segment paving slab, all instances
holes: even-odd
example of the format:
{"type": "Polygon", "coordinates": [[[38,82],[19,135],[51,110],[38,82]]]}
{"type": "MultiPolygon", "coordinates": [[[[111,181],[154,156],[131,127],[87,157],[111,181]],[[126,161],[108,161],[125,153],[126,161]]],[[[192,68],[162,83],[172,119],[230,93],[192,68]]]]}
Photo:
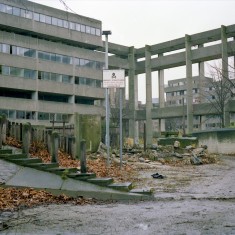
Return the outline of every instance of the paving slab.
{"type": "Polygon", "coordinates": [[[0,159],[0,183],[5,183],[7,181],[19,171],[22,167],[21,167],[17,165],[0,159]]]}
{"type": "Polygon", "coordinates": [[[38,169],[34,169],[27,167],[22,167],[13,177],[6,182],[6,185],[16,186],[20,186],[20,187],[24,186],[26,187],[45,188],[60,189],[62,185],[63,181],[60,176],[46,172],[37,170],[38,169]]]}

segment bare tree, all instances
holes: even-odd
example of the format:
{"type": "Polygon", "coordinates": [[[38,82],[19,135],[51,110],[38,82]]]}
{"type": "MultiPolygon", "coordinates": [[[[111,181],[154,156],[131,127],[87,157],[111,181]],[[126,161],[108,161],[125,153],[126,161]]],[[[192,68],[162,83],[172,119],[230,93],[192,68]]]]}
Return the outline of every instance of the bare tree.
{"type": "Polygon", "coordinates": [[[204,90],[203,97],[204,95],[206,99],[216,111],[217,112],[220,119],[220,125],[223,129],[225,126],[225,112],[226,106],[230,100],[234,97],[235,84],[234,73],[234,68],[230,65],[228,65],[228,69],[229,70],[225,71],[222,70],[222,66],[214,65],[215,66],[210,65],[210,72],[209,70],[210,77],[205,78],[204,90]]]}

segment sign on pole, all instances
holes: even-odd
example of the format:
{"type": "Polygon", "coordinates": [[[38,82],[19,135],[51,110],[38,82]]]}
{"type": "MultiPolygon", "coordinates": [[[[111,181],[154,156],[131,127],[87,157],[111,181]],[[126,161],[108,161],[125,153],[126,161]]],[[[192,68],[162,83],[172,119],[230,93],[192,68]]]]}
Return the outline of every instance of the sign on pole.
{"type": "Polygon", "coordinates": [[[125,70],[121,70],[121,69],[119,70],[103,70],[103,88],[124,88],[125,86],[125,70]]]}

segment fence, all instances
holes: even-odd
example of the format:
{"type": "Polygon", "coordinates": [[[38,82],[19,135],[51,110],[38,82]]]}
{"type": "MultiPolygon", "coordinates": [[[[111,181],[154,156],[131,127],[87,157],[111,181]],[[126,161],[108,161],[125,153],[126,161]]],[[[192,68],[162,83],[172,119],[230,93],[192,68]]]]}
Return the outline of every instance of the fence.
{"type": "MultiPolygon", "coordinates": [[[[75,150],[74,152],[75,147],[74,126],[75,125],[63,125],[62,127],[60,126],[55,127],[51,128],[52,127],[38,126],[31,126],[30,131],[30,141],[31,143],[36,142],[40,142],[44,143],[48,150],[50,151],[51,147],[51,135],[53,131],[56,131],[59,135],[59,148],[63,150],[65,152],[69,154],[74,158],[75,158],[75,150]]],[[[2,132],[6,134],[6,136],[11,137],[13,137],[18,141],[22,142],[23,138],[23,125],[22,123],[12,122],[7,121],[5,126],[3,124],[2,132]]]]}

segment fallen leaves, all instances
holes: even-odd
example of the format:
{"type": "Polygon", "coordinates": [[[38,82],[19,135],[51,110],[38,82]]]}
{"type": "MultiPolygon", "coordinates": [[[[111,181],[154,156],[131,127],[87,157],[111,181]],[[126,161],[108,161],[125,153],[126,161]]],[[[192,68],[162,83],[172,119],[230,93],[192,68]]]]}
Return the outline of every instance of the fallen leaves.
{"type": "MultiPolygon", "coordinates": [[[[68,203],[77,204],[75,205],[93,204],[97,202],[93,199],[85,199],[81,197],[77,198],[73,198],[65,196],[66,195],[55,196],[43,190],[37,190],[30,188],[24,188],[20,189],[12,188],[0,188],[0,210],[11,210],[18,209],[22,207],[30,207],[38,205],[54,203],[61,204],[68,203]]],[[[127,165],[123,166],[121,170],[119,165],[113,164],[111,163],[109,167],[107,167],[106,160],[101,156],[95,159],[96,160],[91,160],[92,156],[87,155],[87,164],[88,172],[92,172],[95,173],[97,177],[112,177],[116,182],[129,181],[134,178],[134,171],[132,167],[127,165]]],[[[44,143],[38,142],[33,142],[30,148],[30,153],[31,157],[41,158],[44,163],[48,163],[51,161],[51,157],[44,143]]],[[[72,159],[70,155],[59,150],[58,154],[59,166],[67,168],[80,168],[80,161],[76,159],[72,159]]],[[[21,143],[13,138],[7,137],[7,144],[21,149],[21,143]]]]}
{"type": "MultiPolygon", "coordinates": [[[[87,154],[87,166],[88,172],[90,172],[95,173],[97,177],[111,177],[117,182],[130,181],[135,173],[133,168],[129,165],[124,165],[120,170],[120,165],[114,164],[116,163],[111,163],[109,167],[107,167],[106,159],[105,158],[101,156],[97,157],[95,152],[94,154],[87,154]]],[[[37,157],[41,158],[43,162],[48,163],[51,161],[51,157],[45,145],[39,142],[33,142],[30,149],[30,155],[33,157],[37,157]]],[[[80,168],[80,160],[76,159],[74,159],[68,154],[60,150],[58,152],[58,157],[59,165],[60,167],[69,168],[80,168]]]]}
{"type": "Polygon", "coordinates": [[[95,173],[99,177],[110,177],[114,179],[114,181],[122,182],[127,181],[132,181],[136,173],[134,169],[134,168],[129,165],[123,165],[121,170],[119,165],[113,163],[112,162],[108,168],[107,165],[105,158],[99,158],[95,160],[87,160],[88,170],[95,173]]]}
{"type": "Polygon", "coordinates": [[[86,199],[82,197],[76,198],[69,197],[64,195],[56,196],[52,195],[52,194],[43,190],[37,190],[30,188],[24,188],[20,189],[12,188],[1,188],[0,186],[0,210],[13,210],[17,208],[32,207],[36,205],[47,204],[51,203],[62,204],[71,203],[77,205],[93,204],[97,201],[93,199],[86,199]]]}
{"type": "Polygon", "coordinates": [[[22,143],[14,138],[15,137],[7,137],[5,145],[6,144],[10,146],[16,147],[17,148],[21,148],[22,147],[22,143]]]}

